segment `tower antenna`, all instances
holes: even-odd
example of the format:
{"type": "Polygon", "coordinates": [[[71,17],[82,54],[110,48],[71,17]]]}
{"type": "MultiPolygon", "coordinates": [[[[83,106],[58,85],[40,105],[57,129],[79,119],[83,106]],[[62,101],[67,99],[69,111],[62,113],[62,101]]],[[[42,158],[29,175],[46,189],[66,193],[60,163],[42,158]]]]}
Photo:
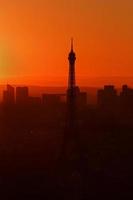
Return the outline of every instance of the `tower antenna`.
{"type": "Polygon", "coordinates": [[[71,39],[71,51],[73,51],[73,36],[71,39]]]}

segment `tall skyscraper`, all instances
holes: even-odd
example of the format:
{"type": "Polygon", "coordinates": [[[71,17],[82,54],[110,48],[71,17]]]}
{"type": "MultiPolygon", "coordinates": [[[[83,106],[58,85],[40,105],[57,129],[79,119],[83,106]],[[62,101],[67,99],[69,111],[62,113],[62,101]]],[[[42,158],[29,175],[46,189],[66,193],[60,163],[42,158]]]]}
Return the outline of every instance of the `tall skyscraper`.
{"type": "Polygon", "coordinates": [[[105,84],[104,89],[102,89],[98,90],[97,96],[98,104],[99,106],[104,108],[107,109],[112,109],[116,107],[117,105],[118,98],[116,89],[115,88],[113,85],[106,85],[105,84]]]}
{"type": "Polygon", "coordinates": [[[27,104],[29,99],[29,94],[28,87],[17,87],[16,90],[16,103],[19,104],[23,104],[21,105],[26,104],[27,104]]]}
{"type": "Polygon", "coordinates": [[[42,103],[47,106],[50,107],[54,107],[60,105],[61,101],[61,95],[59,94],[43,94],[42,97],[42,103]]]}
{"type": "Polygon", "coordinates": [[[12,85],[7,85],[6,91],[5,89],[3,92],[3,103],[7,105],[11,105],[15,103],[15,94],[14,87],[10,86],[12,85]]]}

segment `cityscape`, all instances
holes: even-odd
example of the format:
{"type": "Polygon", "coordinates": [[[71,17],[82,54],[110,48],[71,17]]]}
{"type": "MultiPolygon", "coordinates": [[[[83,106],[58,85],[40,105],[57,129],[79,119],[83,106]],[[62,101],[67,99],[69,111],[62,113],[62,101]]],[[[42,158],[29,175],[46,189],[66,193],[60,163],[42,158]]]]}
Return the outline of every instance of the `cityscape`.
{"type": "Polygon", "coordinates": [[[0,108],[0,120],[1,134],[0,139],[1,143],[0,148],[1,168],[1,181],[2,195],[16,199],[71,199],[80,199],[99,198],[100,195],[103,199],[118,197],[125,197],[132,196],[132,180],[131,176],[132,172],[133,134],[133,89],[128,87],[127,85],[123,85],[119,93],[114,85],[107,85],[97,91],[97,103],[93,105],[89,103],[89,98],[88,94],[80,89],[76,82],[77,73],[76,72],[76,55],[74,51],[73,39],[72,38],[70,52],[68,56],[69,65],[67,90],[64,93],[48,94],[44,92],[41,96],[30,96],[28,86],[19,86],[15,87],[8,84],[3,92],[2,102],[0,108]]]}
{"type": "Polygon", "coordinates": [[[99,199],[106,200],[123,199],[127,200],[133,198],[133,76],[133,1],[129,0],[28,0],[1,0],[0,3],[0,200],[6,200],[88,200],[99,199]]]}
{"type": "MultiPolygon", "coordinates": [[[[29,92],[29,88],[25,86],[14,87],[8,84],[6,87],[6,90],[3,91],[3,96],[1,104],[6,107],[18,105],[25,106],[31,105],[38,106],[42,105],[49,106],[57,106],[68,103],[67,102],[67,94],[63,93],[56,93],[58,94],[52,93],[43,93],[41,97],[37,96],[30,96],[29,92]]],[[[128,106],[131,110],[133,99],[133,89],[125,85],[122,86],[121,91],[117,91],[117,90],[114,85],[106,85],[101,89],[97,90],[97,94],[96,99],[95,108],[100,107],[112,108],[116,106],[120,108],[128,108],[128,106]]],[[[84,107],[91,106],[91,102],[88,102],[88,97],[89,99],[87,92],[81,92],[79,87],[77,87],[77,103],[80,107],[84,107]]]]}

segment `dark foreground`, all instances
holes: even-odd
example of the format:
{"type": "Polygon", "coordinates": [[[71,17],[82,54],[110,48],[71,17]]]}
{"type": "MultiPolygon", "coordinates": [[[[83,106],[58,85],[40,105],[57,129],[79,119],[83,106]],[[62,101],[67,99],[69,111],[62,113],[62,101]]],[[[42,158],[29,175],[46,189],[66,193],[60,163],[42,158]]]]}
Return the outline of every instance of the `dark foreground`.
{"type": "Polygon", "coordinates": [[[80,138],[80,148],[75,150],[75,148],[66,158],[62,153],[62,147],[65,129],[65,118],[62,112],[52,111],[52,115],[49,111],[43,110],[40,112],[39,108],[33,110],[25,111],[21,109],[1,111],[0,152],[0,189],[1,199],[27,200],[54,199],[77,199],[83,200],[96,198],[111,199],[123,197],[126,199],[133,196],[133,191],[132,187],[133,164],[133,124],[132,113],[128,113],[128,115],[117,115],[104,113],[99,111],[89,110],[85,112],[79,117],[77,132],[80,138]]]}

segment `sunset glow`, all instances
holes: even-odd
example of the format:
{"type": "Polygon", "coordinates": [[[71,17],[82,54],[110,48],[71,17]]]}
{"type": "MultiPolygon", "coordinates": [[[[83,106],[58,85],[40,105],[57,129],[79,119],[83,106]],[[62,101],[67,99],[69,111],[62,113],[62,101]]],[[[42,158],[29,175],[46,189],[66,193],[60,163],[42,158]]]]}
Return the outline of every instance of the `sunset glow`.
{"type": "Polygon", "coordinates": [[[74,46],[77,57],[76,64],[76,68],[78,83],[80,85],[101,85],[105,83],[109,83],[122,84],[126,82],[128,84],[133,85],[133,17],[132,13],[133,5],[133,1],[129,0],[114,0],[110,1],[104,0],[22,0],[1,0],[0,3],[0,84],[12,83],[13,84],[22,84],[45,85],[49,86],[58,85],[67,85],[68,63],[67,57],[70,50],[70,38],[74,36],[74,46]]]}

